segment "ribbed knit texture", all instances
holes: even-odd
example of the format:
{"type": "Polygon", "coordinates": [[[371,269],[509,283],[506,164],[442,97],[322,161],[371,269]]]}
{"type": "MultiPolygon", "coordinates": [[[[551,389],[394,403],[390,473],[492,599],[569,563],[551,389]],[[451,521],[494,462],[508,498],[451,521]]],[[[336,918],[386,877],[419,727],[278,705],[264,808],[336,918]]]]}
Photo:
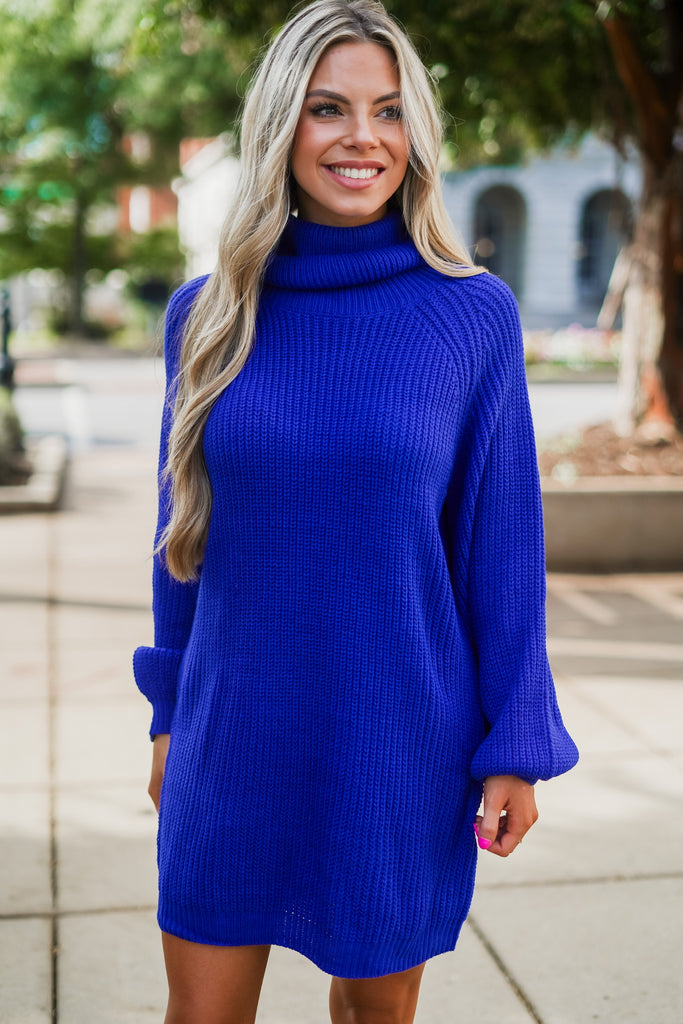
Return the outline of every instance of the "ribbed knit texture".
{"type": "MultiPolygon", "coordinates": [[[[449,279],[425,265],[395,214],[359,228],[332,228],[291,220],[267,270],[253,350],[244,368],[214,405],[205,430],[204,451],[213,490],[212,520],[199,584],[178,584],[154,561],[155,648],[138,648],[134,660],[137,683],[153,704],[152,733],[172,732],[159,821],[160,926],[191,941],[230,945],[274,943],[295,948],[332,975],[362,977],[398,972],[454,947],[471,900],[477,850],[472,830],[485,776],[510,773],[532,782],[566,772],[578,758],[561,721],[545,649],[542,512],[517,310],[509,289],[491,274],[449,279]]],[[[183,286],[170,301],[166,323],[167,374],[172,392],[183,325],[203,278],[183,286]]],[[[166,521],[168,496],[161,492],[159,530],[166,521]]],[[[162,433],[162,462],[170,416],[166,411],[162,433]]]]}

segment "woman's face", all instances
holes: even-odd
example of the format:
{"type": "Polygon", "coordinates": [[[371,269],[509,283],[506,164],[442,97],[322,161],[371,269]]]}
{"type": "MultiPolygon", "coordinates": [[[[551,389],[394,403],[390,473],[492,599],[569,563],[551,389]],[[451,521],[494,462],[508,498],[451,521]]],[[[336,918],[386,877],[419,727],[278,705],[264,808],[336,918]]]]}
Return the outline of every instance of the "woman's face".
{"type": "Polygon", "coordinates": [[[290,170],[295,181],[299,216],[303,219],[330,226],[355,226],[368,223],[383,217],[389,199],[400,186],[408,166],[408,147],[403,126],[398,72],[390,52],[375,42],[341,43],[329,49],[320,60],[311,78],[295,134],[290,170]]]}

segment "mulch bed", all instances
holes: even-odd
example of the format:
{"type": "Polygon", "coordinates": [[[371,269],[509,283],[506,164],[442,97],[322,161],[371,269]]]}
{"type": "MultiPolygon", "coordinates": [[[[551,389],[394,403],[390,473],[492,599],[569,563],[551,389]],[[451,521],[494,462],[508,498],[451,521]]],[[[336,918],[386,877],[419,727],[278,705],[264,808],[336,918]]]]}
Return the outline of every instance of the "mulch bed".
{"type": "Polygon", "coordinates": [[[638,427],[633,435],[626,437],[618,436],[607,422],[590,427],[575,435],[565,436],[547,444],[539,454],[539,465],[541,476],[568,481],[575,477],[598,476],[683,476],[683,436],[666,424],[650,423],[638,427]]]}

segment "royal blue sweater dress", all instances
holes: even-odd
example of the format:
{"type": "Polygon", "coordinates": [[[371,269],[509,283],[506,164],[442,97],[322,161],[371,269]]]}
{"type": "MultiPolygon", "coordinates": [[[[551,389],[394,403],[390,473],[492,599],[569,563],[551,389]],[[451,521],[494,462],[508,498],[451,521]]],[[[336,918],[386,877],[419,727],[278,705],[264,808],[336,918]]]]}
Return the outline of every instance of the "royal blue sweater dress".
{"type": "MultiPolygon", "coordinates": [[[[158,557],[153,570],[154,647],[140,647],[133,658],[137,684],[153,705],[152,733],[171,732],[159,817],[159,923],[163,930],[192,941],[220,945],[275,944],[296,949],[331,975],[366,978],[401,971],[454,947],[472,897],[477,849],[472,827],[486,776],[511,773],[533,783],[565,772],[577,761],[577,750],[562,724],[546,654],[542,512],[517,310],[510,290],[493,275],[447,278],[424,264],[395,211],[376,223],[339,229],[291,219],[266,272],[252,351],[244,368],[217,400],[205,425],[204,453],[214,495],[210,531],[198,583],[182,584],[172,579],[158,557]]],[[[171,398],[184,322],[204,278],[181,287],[170,300],[166,321],[167,373],[171,398]]],[[[166,522],[169,495],[161,488],[159,530],[166,522]]],[[[171,417],[167,407],[162,428],[161,462],[171,417]]]]}

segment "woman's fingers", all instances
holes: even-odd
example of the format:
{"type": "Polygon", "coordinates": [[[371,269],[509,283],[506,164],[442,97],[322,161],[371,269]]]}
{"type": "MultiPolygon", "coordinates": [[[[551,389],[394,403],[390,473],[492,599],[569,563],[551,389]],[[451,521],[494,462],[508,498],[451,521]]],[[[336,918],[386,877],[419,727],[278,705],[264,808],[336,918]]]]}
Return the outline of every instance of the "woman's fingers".
{"type": "Polygon", "coordinates": [[[480,848],[500,856],[506,857],[521,843],[524,836],[538,818],[533,786],[523,780],[513,776],[492,776],[485,781],[483,815],[477,816],[474,826],[480,848]]]}

